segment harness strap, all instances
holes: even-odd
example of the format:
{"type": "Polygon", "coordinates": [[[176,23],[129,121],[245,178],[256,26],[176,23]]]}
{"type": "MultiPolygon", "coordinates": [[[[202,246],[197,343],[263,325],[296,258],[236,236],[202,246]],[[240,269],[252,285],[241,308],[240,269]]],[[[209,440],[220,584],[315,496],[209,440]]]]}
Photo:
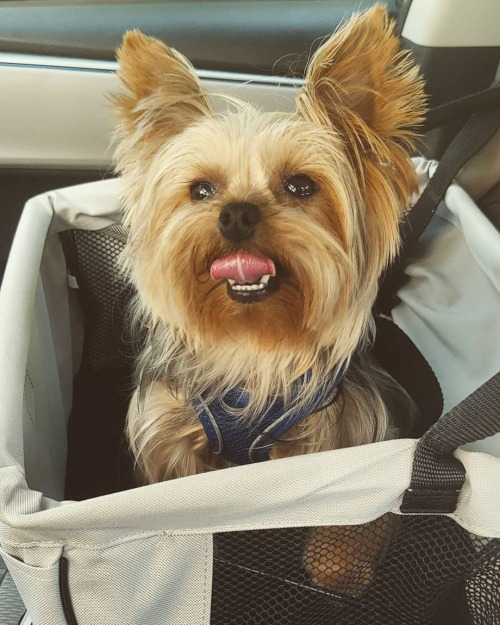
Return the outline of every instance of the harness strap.
{"type": "Polygon", "coordinates": [[[314,397],[306,404],[296,408],[297,400],[304,380],[304,376],[293,384],[290,399],[286,403],[283,396],[269,399],[260,418],[239,417],[251,400],[249,394],[241,389],[231,389],[220,399],[208,400],[208,391],[194,399],[192,403],[196,413],[205,431],[212,452],[221,455],[230,462],[238,465],[264,461],[269,459],[270,449],[283,435],[304,419],[327,405],[335,399],[340,382],[348,368],[345,362],[335,376],[318,389],[314,397]]]}

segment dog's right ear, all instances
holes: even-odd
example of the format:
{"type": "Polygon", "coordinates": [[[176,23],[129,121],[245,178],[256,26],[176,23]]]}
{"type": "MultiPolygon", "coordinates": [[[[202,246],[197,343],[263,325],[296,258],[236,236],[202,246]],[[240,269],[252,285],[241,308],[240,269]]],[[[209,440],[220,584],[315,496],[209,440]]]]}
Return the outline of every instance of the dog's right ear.
{"type": "Polygon", "coordinates": [[[118,75],[125,88],[124,92],[116,94],[113,99],[117,111],[121,119],[121,124],[118,133],[121,140],[134,136],[134,144],[147,140],[151,149],[151,143],[158,139],[162,144],[171,137],[202,117],[213,112],[206,93],[202,87],[193,67],[187,59],[175,50],[168,47],[156,38],[146,36],[137,30],[132,30],[125,34],[122,45],[116,53],[120,68],[118,75]]]}

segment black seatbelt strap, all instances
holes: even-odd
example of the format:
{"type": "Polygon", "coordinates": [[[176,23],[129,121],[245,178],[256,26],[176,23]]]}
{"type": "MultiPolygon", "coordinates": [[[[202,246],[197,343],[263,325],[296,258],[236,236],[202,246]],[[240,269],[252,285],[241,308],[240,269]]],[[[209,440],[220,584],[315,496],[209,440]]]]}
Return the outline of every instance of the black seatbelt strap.
{"type": "Polygon", "coordinates": [[[375,309],[388,315],[396,303],[396,294],[403,282],[404,277],[403,270],[413,252],[418,240],[430,221],[449,186],[460,170],[493,136],[500,127],[500,88],[496,87],[491,90],[498,99],[497,108],[475,113],[470,117],[461,130],[452,141],[439,163],[435,172],[418,200],[401,225],[402,246],[398,257],[393,265],[385,274],[381,282],[379,293],[375,309]]]}
{"type": "Polygon", "coordinates": [[[435,173],[412,210],[408,214],[408,219],[403,223],[401,256],[406,259],[412,251],[417,241],[425,229],[453,180],[460,170],[490,139],[500,127],[500,101],[498,109],[480,113],[474,113],[451,143],[437,168],[435,173]]]}

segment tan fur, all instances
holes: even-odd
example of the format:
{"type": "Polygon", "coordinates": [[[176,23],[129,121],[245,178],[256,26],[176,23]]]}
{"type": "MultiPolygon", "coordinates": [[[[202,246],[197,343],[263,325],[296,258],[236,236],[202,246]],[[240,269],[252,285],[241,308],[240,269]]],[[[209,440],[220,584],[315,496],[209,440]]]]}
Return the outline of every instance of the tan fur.
{"type": "Polygon", "coordinates": [[[128,418],[129,430],[128,435],[133,453],[138,460],[139,480],[148,483],[152,483],[203,472],[224,466],[224,461],[210,452],[204,430],[192,409],[187,409],[185,403],[174,397],[162,382],[154,382],[150,387],[148,400],[142,407],[136,392],[131,401],[128,418]],[[146,432],[141,432],[141,428],[146,429],[146,432]]]}
{"type": "MultiPolygon", "coordinates": [[[[395,434],[380,390],[392,382],[373,367],[365,353],[373,335],[371,313],[381,274],[399,250],[399,221],[416,186],[408,155],[424,110],[423,86],[406,53],[401,52],[383,7],[377,6],[361,15],[355,15],[319,49],[311,60],[295,114],[265,113],[234,99],[226,113],[216,115],[190,63],[176,51],[136,31],[127,34],[118,55],[124,91],[114,98],[119,117],[117,163],[123,179],[124,221],[131,234],[121,260],[123,272],[138,290],[132,317],[146,341],[137,363],[138,387],[129,408],[127,434],[142,483],[151,483],[226,467],[230,464],[210,450],[205,433],[191,402],[203,392],[209,401],[224,395],[228,388],[241,387],[250,394],[250,403],[234,419],[257,420],[270,396],[289,396],[293,381],[309,371],[297,403],[307,403],[327,377],[335,376],[344,363],[350,363],[334,402],[295,425],[271,450],[270,459],[380,441],[395,434]],[[257,303],[241,303],[229,297],[224,282],[210,279],[212,261],[240,251],[273,259],[283,269],[279,289],[257,303]],[[253,236],[236,245],[220,234],[218,220],[221,209],[231,202],[251,202],[259,207],[262,218],[253,236]],[[285,192],[284,181],[294,174],[305,174],[315,181],[317,192],[307,199],[298,199],[285,192]],[[189,195],[192,183],[206,179],[216,186],[216,194],[207,201],[193,201],[189,195]]],[[[392,530],[390,522],[372,523],[356,528],[337,527],[312,529],[304,553],[304,566],[316,586],[357,596],[373,581],[375,569],[392,530]]]]}
{"type": "Polygon", "coordinates": [[[399,524],[396,516],[389,513],[377,519],[362,525],[315,527],[310,530],[303,559],[305,570],[310,574],[312,582],[323,588],[340,593],[357,597],[362,595],[375,578],[377,563],[381,561],[390,541],[391,536],[396,532],[399,524]]]}
{"type": "Polygon", "coordinates": [[[118,171],[123,175],[125,222],[131,233],[121,261],[124,273],[138,289],[134,318],[148,336],[137,366],[139,388],[129,410],[127,432],[134,455],[147,483],[227,466],[226,462],[210,452],[204,432],[191,407],[191,399],[206,391],[216,398],[235,386],[246,389],[252,398],[244,414],[234,418],[255,419],[270,396],[289,394],[292,381],[311,370],[299,400],[305,404],[325,377],[334,375],[343,362],[353,359],[335,403],[298,424],[270,454],[274,458],[378,441],[390,436],[390,419],[380,393],[380,376],[358,355],[367,349],[372,333],[371,311],[381,274],[399,249],[399,220],[416,185],[408,154],[424,110],[423,85],[406,54],[397,50],[398,43],[384,10],[379,6],[353,18],[318,50],[309,64],[304,88],[298,96],[296,114],[264,113],[247,104],[234,102],[225,114],[214,114],[207,96],[188,61],[177,52],[135,31],[127,34],[118,55],[124,92],[114,97],[119,117],[118,171]],[[225,282],[213,282],[209,272],[213,261],[238,250],[273,258],[287,270],[278,291],[258,303],[242,304],[227,297],[225,282]],[[232,201],[258,204],[263,217],[253,237],[236,245],[219,234],[218,219],[221,208],[232,201]],[[283,180],[296,173],[309,175],[319,190],[308,199],[298,199],[285,193],[283,180]],[[190,199],[190,186],[201,179],[215,183],[218,192],[208,201],[195,202],[190,199]]]}

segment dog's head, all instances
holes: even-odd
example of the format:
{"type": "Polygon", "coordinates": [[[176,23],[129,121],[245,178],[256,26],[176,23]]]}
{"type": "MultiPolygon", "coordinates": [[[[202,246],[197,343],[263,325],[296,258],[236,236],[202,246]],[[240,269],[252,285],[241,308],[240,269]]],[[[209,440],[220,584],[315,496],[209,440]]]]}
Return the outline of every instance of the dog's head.
{"type": "Polygon", "coordinates": [[[118,167],[124,178],[125,219],[131,235],[123,262],[153,323],[166,323],[174,333],[196,346],[230,343],[247,351],[263,353],[278,349],[296,352],[330,348],[338,361],[350,354],[365,332],[380,275],[399,247],[398,223],[416,183],[407,153],[423,113],[423,85],[406,54],[398,50],[398,41],[382,7],[376,7],[362,15],[357,15],[321,46],[312,59],[293,114],[263,112],[238,102],[224,114],[214,114],[211,102],[188,61],[176,51],[136,31],[127,34],[118,55],[125,92],[115,98],[120,117],[118,167]]]}

